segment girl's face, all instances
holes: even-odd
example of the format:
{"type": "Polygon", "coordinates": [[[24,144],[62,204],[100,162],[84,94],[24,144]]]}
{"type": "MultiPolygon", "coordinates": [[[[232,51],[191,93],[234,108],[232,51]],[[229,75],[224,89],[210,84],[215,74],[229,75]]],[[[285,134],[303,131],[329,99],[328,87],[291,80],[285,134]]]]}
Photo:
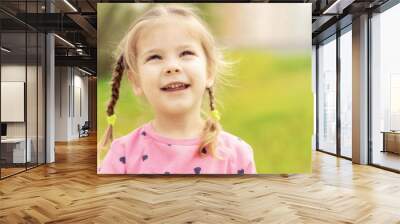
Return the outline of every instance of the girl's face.
{"type": "Polygon", "coordinates": [[[207,63],[206,56],[199,39],[190,27],[190,24],[177,18],[168,18],[164,20],[156,22],[150,26],[143,29],[139,36],[136,44],[137,58],[138,80],[134,82],[134,91],[137,96],[143,93],[156,112],[173,115],[177,115],[189,112],[199,112],[203,95],[206,88],[212,85],[214,79],[207,74],[207,63]]]}

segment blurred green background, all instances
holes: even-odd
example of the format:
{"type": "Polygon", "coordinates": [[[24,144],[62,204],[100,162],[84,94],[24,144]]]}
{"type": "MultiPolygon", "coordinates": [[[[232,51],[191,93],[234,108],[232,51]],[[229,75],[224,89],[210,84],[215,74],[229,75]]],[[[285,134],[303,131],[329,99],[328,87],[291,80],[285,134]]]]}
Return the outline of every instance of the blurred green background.
{"type": "MultiPolygon", "coordinates": [[[[252,46],[248,47],[239,44],[236,48],[232,43],[224,44],[231,46],[225,50],[225,57],[230,61],[234,61],[230,82],[234,85],[221,88],[217,96],[219,102],[218,107],[222,115],[221,123],[224,130],[238,136],[253,146],[257,170],[258,174],[277,173],[298,173],[311,172],[311,140],[313,128],[313,97],[311,89],[311,36],[309,46],[303,46],[299,51],[298,47],[293,50],[275,48],[270,46],[256,47],[252,46]]],[[[98,95],[98,141],[106,129],[106,107],[110,94],[110,87],[111,69],[114,62],[113,54],[119,41],[123,36],[132,21],[144,10],[153,4],[117,4],[103,3],[98,5],[98,81],[97,85],[98,95]]],[[[152,118],[147,105],[141,100],[136,98],[130,88],[128,80],[124,77],[120,91],[120,98],[116,107],[116,112],[118,116],[114,131],[114,138],[125,135],[152,118]]],[[[211,4],[192,4],[198,9],[217,39],[226,32],[221,29],[225,20],[220,18],[221,9],[229,9],[228,4],[211,4]]],[[[108,151],[103,149],[98,155],[98,163],[102,160],[108,151]]]]}

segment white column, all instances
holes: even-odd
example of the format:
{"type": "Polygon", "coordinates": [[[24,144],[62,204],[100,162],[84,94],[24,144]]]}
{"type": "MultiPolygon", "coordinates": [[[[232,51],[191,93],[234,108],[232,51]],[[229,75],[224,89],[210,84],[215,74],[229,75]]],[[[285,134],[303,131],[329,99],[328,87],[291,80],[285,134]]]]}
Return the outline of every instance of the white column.
{"type": "MultiPolygon", "coordinates": [[[[55,147],[54,143],[55,129],[55,49],[54,34],[50,33],[46,35],[46,97],[46,147],[46,163],[50,163],[55,162],[55,147]]],[[[54,6],[48,1],[46,5],[48,9],[47,12],[54,12],[54,6]]]]}
{"type": "Polygon", "coordinates": [[[353,97],[352,102],[352,159],[354,163],[361,164],[368,164],[368,88],[368,23],[368,16],[365,14],[357,18],[353,19],[352,30],[353,28],[352,41],[352,71],[353,75],[352,80],[352,93],[353,97]]]}

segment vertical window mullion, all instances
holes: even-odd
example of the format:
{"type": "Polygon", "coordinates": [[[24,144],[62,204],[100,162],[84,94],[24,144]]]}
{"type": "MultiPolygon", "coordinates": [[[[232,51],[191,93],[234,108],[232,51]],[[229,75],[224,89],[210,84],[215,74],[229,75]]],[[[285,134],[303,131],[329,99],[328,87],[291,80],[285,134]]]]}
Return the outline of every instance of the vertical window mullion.
{"type": "Polygon", "coordinates": [[[341,71],[340,58],[340,38],[341,34],[340,30],[337,30],[336,35],[336,152],[337,156],[341,156],[341,125],[340,108],[340,99],[341,101],[340,94],[341,71]]]}
{"type": "MultiPolygon", "coordinates": [[[[2,124],[1,119],[1,109],[2,111],[1,102],[1,81],[2,75],[1,71],[2,65],[2,58],[1,56],[2,54],[0,50],[0,124],[2,124]]],[[[2,45],[2,31],[1,33],[2,27],[2,23],[0,23],[0,48],[2,45]]],[[[0,162],[0,179],[2,179],[2,172],[1,174],[2,168],[2,162],[0,162]]],[[[0,157],[1,159],[1,154],[2,148],[0,143],[0,145],[0,157]]]]}
{"type": "Polygon", "coordinates": [[[315,81],[316,85],[316,122],[316,148],[318,151],[319,147],[319,52],[319,44],[317,44],[316,47],[316,77],[315,81]]]}
{"type": "MultiPolygon", "coordinates": [[[[38,86],[39,78],[38,80],[39,74],[39,33],[39,29],[36,33],[36,166],[40,165],[39,164],[39,108],[39,84],[38,86]]],[[[37,0],[36,3],[36,12],[38,16],[39,14],[39,1],[37,0]]]]}
{"type": "MultiPolygon", "coordinates": [[[[24,98],[24,111],[25,131],[25,170],[27,170],[27,150],[28,146],[27,137],[27,122],[28,124],[27,115],[27,80],[28,66],[28,49],[27,51],[28,45],[28,27],[26,22],[25,24],[25,79],[24,98]]],[[[25,2],[25,21],[27,21],[27,3],[28,5],[27,0],[25,2]]]]}
{"type": "Polygon", "coordinates": [[[367,136],[368,142],[368,146],[367,164],[372,164],[373,162],[373,158],[372,137],[372,86],[371,80],[372,78],[372,72],[371,74],[372,68],[371,60],[372,52],[372,44],[371,37],[372,39],[371,27],[372,13],[370,10],[368,13],[367,25],[368,29],[367,34],[367,45],[368,49],[367,58],[367,67],[368,65],[367,74],[367,86],[368,84],[367,91],[367,104],[368,102],[367,109],[368,107],[367,114],[367,120],[368,118],[367,126],[368,138],[367,136]]]}

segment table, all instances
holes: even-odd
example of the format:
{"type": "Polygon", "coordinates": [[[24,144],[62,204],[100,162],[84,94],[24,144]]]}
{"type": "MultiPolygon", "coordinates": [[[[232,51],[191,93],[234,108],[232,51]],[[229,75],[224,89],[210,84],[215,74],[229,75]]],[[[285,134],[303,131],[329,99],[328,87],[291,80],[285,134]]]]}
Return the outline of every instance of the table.
{"type": "Polygon", "coordinates": [[[1,154],[2,158],[5,158],[7,162],[14,163],[22,163],[31,162],[31,148],[32,142],[30,138],[29,139],[28,137],[26,142],[28,142],[25,155],[25,138],[8,138],[4,139],[1,139],[1,150],[2,150],[1,154]],[[10,150],[9,146],[13,146],[10,150]]]}
{"type": "Polygon", "coordinates": [[[400,154],[400,131],[384,131],[380,133],[383,133],[383,151],[381,152],[390,152],[398,154],[400,154]]]}

